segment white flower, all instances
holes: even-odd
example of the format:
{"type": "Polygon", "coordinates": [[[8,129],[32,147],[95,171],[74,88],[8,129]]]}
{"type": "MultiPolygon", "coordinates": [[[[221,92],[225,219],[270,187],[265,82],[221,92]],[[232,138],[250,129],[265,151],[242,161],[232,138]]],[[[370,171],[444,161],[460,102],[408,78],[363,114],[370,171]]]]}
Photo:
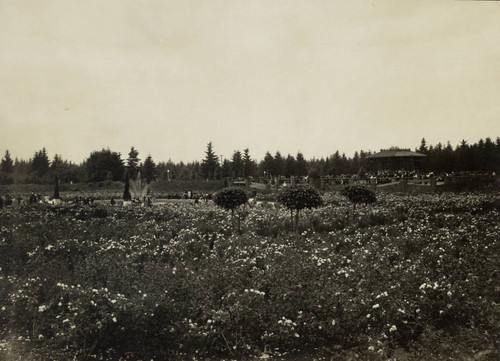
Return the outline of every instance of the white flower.
{"type": "Polygon", "coordinates": [[[371,307],[374,309],[376,309],[380,307],[379,304],[376,304],[371,307]]]}
{"type": "Polygon", "coordinates": [[[48,308],[44,305],[40,306],[39,306],[38,310],[39,312],[43,312],[48,308]]]}
{"type": "Polygon", "coordinates": [[[336,325],[336,322],[334,318],[331,323],[333,327],[334,326],[336,325]]]}
{"type": "Polygon", "coordinates": [[[112,319],[115,324],[117,321],[116,317],[112,317],[114,318],[112,319]]]}
{"type": "Polygon", "coordinates": [[[395,332],[397,329],[398,328],[394,325],[392,325],[389,330],[389,332],[395,332]]]}
{"type": "Polygon", "coordinates": [[[370,318],[371,316],[371,314],[367,314],[366,317],[366,318],[370,318]]]}
{"type": "Polygon", "coordinates": [[[368,350],[373,352],[374,351],[374,347],[373,346],[369,346],[368,349],[368,350]]]}

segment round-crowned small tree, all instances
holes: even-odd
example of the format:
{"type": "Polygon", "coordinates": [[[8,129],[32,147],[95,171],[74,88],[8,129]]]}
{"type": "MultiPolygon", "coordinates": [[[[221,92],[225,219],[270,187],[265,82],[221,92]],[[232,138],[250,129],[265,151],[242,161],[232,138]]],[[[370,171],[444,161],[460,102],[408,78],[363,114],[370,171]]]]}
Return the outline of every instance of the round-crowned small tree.
{"type": "Polygon", "coordinates": [[[368,204],[376,202],[376,196],[374,192],[362,186],[346,186],[340,193],[347,198],[353,205],[353,215],[357,204],[368,204]]]}
{"type": "Polygon", "coordinates": [[[321,206],[323,202],[319,193],[316,189],[308,186],[292,186],[284,189],[278,194],[277,201],[290,210],[292,232],[294,229],[294,222],[296,230],[298,231],[299,214],[301,210],[306,208],[309,209],[321,206]],[[294,210],[295,212],[295,223],[294,220],[294,210]]]}
{"type": "MultiPolygon", "coordinates": [[[[245,191],[239,188],[225,188],[216,193],[214,197],[214,203],[218,206],[227,210],[231,210],[231,221],[234,229],[234,214],[236,209],[240,206],[247,203],[248,197],[245,191]]],[[[238,218],[238,231],[240,231],[240,221],[238,218]]]]}

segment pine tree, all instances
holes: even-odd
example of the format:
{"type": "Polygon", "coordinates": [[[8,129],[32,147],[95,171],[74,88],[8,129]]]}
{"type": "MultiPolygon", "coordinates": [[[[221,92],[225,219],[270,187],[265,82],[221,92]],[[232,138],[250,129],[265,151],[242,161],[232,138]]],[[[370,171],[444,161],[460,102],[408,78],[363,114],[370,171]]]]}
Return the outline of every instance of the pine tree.
{"type": "Polygon", "coordinates": [[[265,155],[263,160],[261,162],[259,167],[260,167],[261,174],[267,178],[271,177],[272,176],[277,176],[271,172],[273,171],[274,159],[270,152],[268,150],[265,155]]]}
{"type": "Polygon", "coordinates": [[[427,144],[425,138],[422,138],[421,143],[421,144],[418,150],[420,153],[427,154],[428,150],[427,144]]]}
{"type": "Polygon", "coordinates": [[[61,156],[57,154],[56,153],[53,160],[51,163],[50,167],[51,173],[55,175],[59,175],[66,165],[66,164],[65,160],[64,162],[61,156]]]}
{"type": "Polygon", "coordinates": [[[48,174],[49,170],[50,162],[45,148],[43,148],[43,149],[35,153],[34,157],[31,162],[31,170],[36,177],[41,178],[48,174]]]}
{"type": "Polygon", "coordinates": [[[143,171],[143,177],[146,181],[148,185],[151,181],[152,181],[156,180],[157,176],[157,169],[155,164],[153,160],[152,159],[151,155],[148,155],[142,167],[143,171]]]}
{"type": "Polygon", "coordinates": [[[308,172],[308,164],[303,155],[301,152],[298,152],[296,158],[296,175],[299,176],[307,176],[308,172]]]}
{"type": "Polygon", "coordinates": [[[254,161],[251,158],[249,154],[249,150],[248,148],[244,150],[243,159],[244,172],[244,176],[245,178],[250,177],[254,175],[255,165],[254,161]]]}
{"type": "Polygon", "coordinates": [[[13,169],[13,161],[8,150],[6,150],[5,155],[1,162],[1,168],[2,172],[8,173],[12,173],[13,169]]]}
{"type": "Polygon", "coordinates": [[[217,171],[219,167],[219,161],[217,156],[213,150],[212,143],[213,142],[209,142],[207,146],[206,155],[205,159],[202,161],[201,168],[201,174],[203,178],[208,179],[215,179],[217,175],[217,171]]]}
{"type": "Polygon", "coordinates": [[[244,173],[244,165],[241,153],[240,151],[235,151],[233,154],[231,161],[232,173],[233,177],[235,178],[239,178],[243,177],[244,173]]]}
{"type": "Polygon", "coordinates": [[[140,161],[138,157],[139,153],[134,147],[130,147],[132,148],[128,154],[129,158],[127,160],[127,168],[131,178],[135,179],[140,169],[139,165],[140,161]]]}
{"type": "Polygon", "coordinates": [[[280,176],[283,175],[284,171],[284,160],[280,152],[278,151],[277,151],[274,157],[273,163],[273,167],[271,171],[272,174],[276,176],[280,176]]]}
{"type": "Polygon", "coordinates": [[[231,163],[229,160],[225,159],[223,162],[221,169],[221,176],[224,178],[230,178],[232,175],[232,170],[231,163]]]}
{"type": "Polygon", "coordinates": [[[286,178],[287,177],[288,178],[292,176],[295,176],[297,172],[296,167],[296,161],[294,157],[292,155],[288,154],[288,155],[284,162],[283,172],[286,178]]]}

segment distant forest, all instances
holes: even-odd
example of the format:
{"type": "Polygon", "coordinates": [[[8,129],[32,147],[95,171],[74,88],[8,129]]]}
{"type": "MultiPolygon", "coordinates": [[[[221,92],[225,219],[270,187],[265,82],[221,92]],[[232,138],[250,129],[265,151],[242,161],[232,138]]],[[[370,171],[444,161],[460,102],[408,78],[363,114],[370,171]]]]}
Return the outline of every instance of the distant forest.
{"type": "MultiPolygon", "coordinates": [[[[66,160],[57,153],[51,160],[45,148],[37,151],[30,160],[17,159],[7,149],[0,163],[0,184],[52,183],[56,174],[61,182],[68,183],[115,181],[123,181],[126,171],[132,179],[138,175],[149,182],[157,180],[195,180],[233,178],[289,176],[309,176],[314,177],[356,174],[362,171],[370,171],[370,165],[366,158],[371,152],[362,150],[349,157],[338,151],[327,157],[318,159],[314,158],[307,160],[300,151],[295,155],[289,154],[285,156],[278,151],[274,155],[267,152],[262,160],[253,159],[249,149],[235,150],[230,159],[223,159],[216,154],[213,144],[209,142],[203,160],[188,163],[165,161],[155,162],[150,154],[142,160],[139,151],[132,147],[125,159],[120,153],[107,149],[92,151],[82,163],[76,164],[66,160]]],[[[481,139],[476,143],[470,144],[464,140],[454,147],[450,143],[430,145],[423,139],[415,151],[427,155],[421,166],[421,171],[439,173],[483,171],[500,172],[500,136],[494,143],[491,138],[481,139]]]]}

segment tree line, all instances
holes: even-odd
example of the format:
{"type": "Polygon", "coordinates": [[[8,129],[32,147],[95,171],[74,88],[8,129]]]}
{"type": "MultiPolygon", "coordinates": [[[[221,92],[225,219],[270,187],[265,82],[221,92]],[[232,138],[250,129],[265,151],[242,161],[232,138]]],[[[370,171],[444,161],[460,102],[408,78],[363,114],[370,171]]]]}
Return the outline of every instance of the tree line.
{"type": "MultiPolygon", "coordinates": [[[[127,172],[133,180],[139,175],[149,183],[158,179],[169,180],[200,180],[233,178],[291,176],[307,176],[314,177],[348,175],[371,170],[371,166],[367,158],[373,152],[369,151],[356,151],[352,158],[336,150],[331,156],[306,160],[302,153],[282,155],[278,150],[273,156],[268,150],[262,160],[258,161],[251,156],[249,149],[235,150],[230,158],[226,159],[216,153],[213,144],[208,142],[203,160],[186,163],[167,161],[156,163],[149,154],[142,162],[138,150],[132,147],[125,160],[120,153],[107,149],[92,152],[82,163],[78,164],[63,159],[61,155],[55,154],[51,161],[45,148],[35,152],[30,160],[13,159],[8,149],[0,162],[0,184],[27,183],[51,183],[57,174],[59,181],[66,183],[116,181],[123,181],[127,172]]],[[[444,172],[489,171],[498,173],[500,169],[500,136],[493,142],[491,138],[481,139],[477,143],[470,144],[464,140],[454,147],[448,141],[446,144],[428,145],[424,137],[415,151],[427,155],[421,165],[421,171],[440,173],[444,172]]]]}

